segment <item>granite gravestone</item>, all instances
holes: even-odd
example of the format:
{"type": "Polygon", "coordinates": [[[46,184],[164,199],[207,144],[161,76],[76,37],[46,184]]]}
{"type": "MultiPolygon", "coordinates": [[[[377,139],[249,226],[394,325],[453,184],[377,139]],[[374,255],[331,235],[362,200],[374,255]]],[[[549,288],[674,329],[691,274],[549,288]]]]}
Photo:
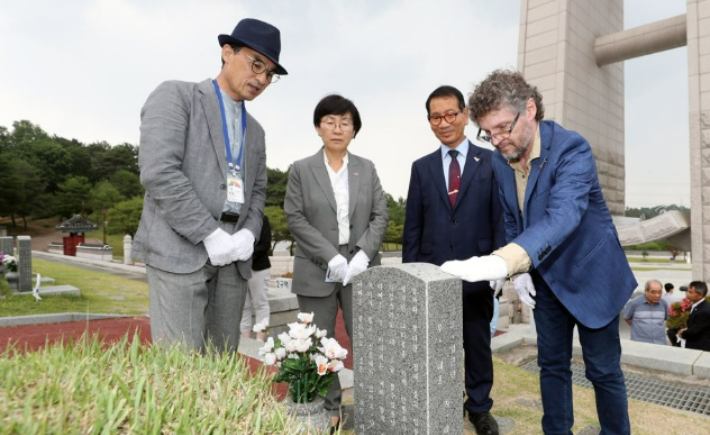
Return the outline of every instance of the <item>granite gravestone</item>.
{"type": "Polygon", "coordinates": [[[27,292],[32,291],[32,264],[31,241],[31,236],[17,236],[18,246],[18,273],[19,277],[18,286],[18,291],[23,292],[27,292]]]}
{"type": "Polygon", "coordinates": [[[461,434],[463,430],[462,409],[463,367],[461,294],[461,280],[442,272],[434,265],[417,263],[372,268],[358,275],[353,285],[353,309],[354,317],[353,346],[355,401],[355,430],[358,435],[373,434],[396,434],[419,435],[461,434]]]}
{"type": "Polygon", "coordinates": [[[13,238],[13,237],[0,237],[0,252],[1,252],[5,255],[15,256],[14,255],[13,245],[14,247],[13,238]]]}

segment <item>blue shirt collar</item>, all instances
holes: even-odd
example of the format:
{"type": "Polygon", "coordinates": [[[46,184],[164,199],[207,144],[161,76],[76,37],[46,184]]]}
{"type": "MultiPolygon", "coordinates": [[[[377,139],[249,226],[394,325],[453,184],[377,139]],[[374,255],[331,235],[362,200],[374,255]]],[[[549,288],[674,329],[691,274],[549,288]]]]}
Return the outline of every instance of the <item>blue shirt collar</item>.
{"type": "MultiPolygon", "coordinates": [[[[469,143],[468,138],[464,137],[463,141],[453,149],[459,152],[465,161],[469,148],[469,143]]],[[[442,159],[447,157],[450,149],[447,145],[441,144],[440,148],[442,155],[442,159]]]]}

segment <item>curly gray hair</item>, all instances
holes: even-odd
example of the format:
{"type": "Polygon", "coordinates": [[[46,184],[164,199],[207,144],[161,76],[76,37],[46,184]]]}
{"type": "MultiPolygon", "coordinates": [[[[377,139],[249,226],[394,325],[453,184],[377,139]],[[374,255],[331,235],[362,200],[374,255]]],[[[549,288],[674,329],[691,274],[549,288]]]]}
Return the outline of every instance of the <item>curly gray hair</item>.
{"type": "Polygon", "coordinates": [[[520,112],[525,110],[528,99],[532,98],[535,102],[537,107],[536,122],[544,119],[544,107],[542,101],[542,96],[535,86],[528,84],[521,73],[516,71],[499,69],[492,72],[480,83],[476,86],[468,101],[471,120],[478,124],[480,119],[493,110],[499,110],[506,107],[511,107],[520,112]]]}

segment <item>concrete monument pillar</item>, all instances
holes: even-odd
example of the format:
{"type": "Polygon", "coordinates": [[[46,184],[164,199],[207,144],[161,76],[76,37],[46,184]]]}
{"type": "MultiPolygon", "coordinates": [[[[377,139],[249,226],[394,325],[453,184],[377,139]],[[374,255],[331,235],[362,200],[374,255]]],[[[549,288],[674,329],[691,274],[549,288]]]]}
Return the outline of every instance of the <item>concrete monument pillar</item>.
{"type": "Polygon", "coordinates": [[[623,215],[625,209],[624,102],[623,62],[599,67],[595,58],[595,42],[598,36],[621,31],[623,27],[623,0],[522,0],[518,58],[518,67],[529,83],[536,85],[542,94],[545,108],[545,118],[555,120],[566,128],[577,131],[589,141],[596,159],[598,173],[604,196],[613,215],[623,215]]]}
{"type": "Polygon", "coordinates": [[[687,42],[688,50],[690,142],[691,210],[691,235],[693,266],[693,279],[706,281],[710,279],[710,0],[687,0],[687,42]]]}
{"type": "Polygon", "coordinates": [[[132,259],[131,255],[132,251],[132,239],[130,235],[126,235],[123,239],[123,252],[124,250],[123,264],[132,264],[132,259]]]}
{"type": "Polygon", "coordinates": [[[461,434],[463,430],[462,410],[463,366],[461,291],[461,281],[429,264],[406,264],[369,269],[357,276],[353,285],[354,323],[353,345],[355,400],[355,430],[358,435],[375,434],[437,435],[444,434],[461,434]]]}

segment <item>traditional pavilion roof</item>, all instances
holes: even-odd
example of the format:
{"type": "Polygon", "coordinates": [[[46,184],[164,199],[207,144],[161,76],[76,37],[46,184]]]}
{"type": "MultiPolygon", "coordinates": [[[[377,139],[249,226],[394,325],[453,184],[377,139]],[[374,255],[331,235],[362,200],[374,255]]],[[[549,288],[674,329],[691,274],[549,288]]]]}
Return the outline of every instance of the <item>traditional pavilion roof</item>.
{"type": "Polygon", "coordinates": [[[76,232],[83,232],[95,230],[99,228],[98,225],[82,217],[82,216],[78,214],[63,222],[55,227],[56,229],[66,233],[67,232],[71,233],[76,232]]]}

